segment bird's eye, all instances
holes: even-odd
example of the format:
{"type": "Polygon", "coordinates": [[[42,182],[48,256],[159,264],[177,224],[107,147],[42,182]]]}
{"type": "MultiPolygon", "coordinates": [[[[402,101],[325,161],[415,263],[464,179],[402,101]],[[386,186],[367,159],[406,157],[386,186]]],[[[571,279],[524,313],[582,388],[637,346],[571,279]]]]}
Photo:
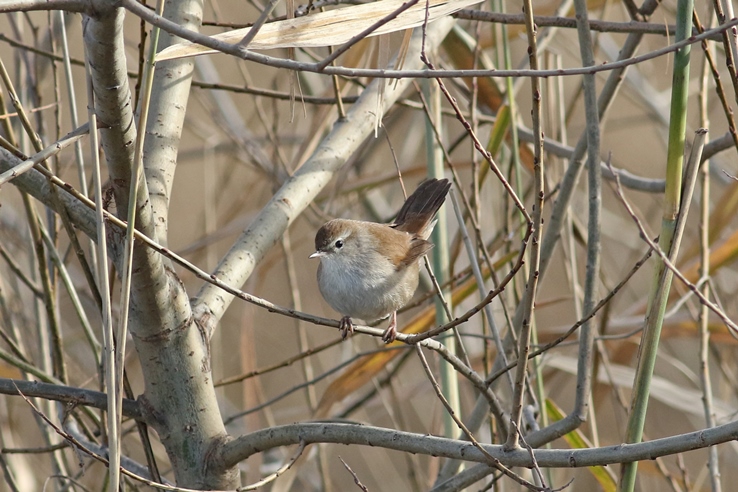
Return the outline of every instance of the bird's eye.
{"type": "Polygon", "coordinates": [[[335,242],[335,246],[337,249],[341,249],[342,248],[344,244],[343,240],[340,240],[340,239],[335,242]]]}

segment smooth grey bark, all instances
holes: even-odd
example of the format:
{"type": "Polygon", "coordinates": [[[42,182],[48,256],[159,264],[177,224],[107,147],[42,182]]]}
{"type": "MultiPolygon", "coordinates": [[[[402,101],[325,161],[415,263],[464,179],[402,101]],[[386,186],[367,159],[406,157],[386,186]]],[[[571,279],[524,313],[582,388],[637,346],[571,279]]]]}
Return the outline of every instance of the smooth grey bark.
{"type": "MultiPolygon", "coordinates": [[[[178,485],[189,488],[216,489],[231,489],[240,485],[237,469],[210,471],[202,467],[209,453],[227,438],[212,382],[208,341],[192,317],[188,296],[180,280],[173,272],[170,261],[138,242],[134,248],[129,326],[141,364],[146,387],[139,399],[147,419],[157,431],[169,457],[178,485]]],[[[95,107],[100,123],[108,127],[100,133],[119,217],[126,218],[136,132],[123,43],[123,11],[101,2],[93,15],[84,19],[84,36],[96,100],[95,107]]],[[[149,120],[161,120],[151,124],[149,134],[157,132],[157,139],[149,138],[152,154],[146,157],[149,170],[154,169],[159,217],[154,217],[147,183],[142,175],[137,202],[136,228],[150,237],[166,236],[166,226],[157,229],[153,223],[167,218],[168,192],[164,193],[170,186],[188,91],[174,90],[169,94],[166,85],[177,86],[170,77],[172,68],[183,64],[176,62],[171,66],[156,73],[159,102],[149,120]],[[160,135],[167,142],[161,145],[160,135]]],[[[110,241],[121,244],[124,237],[114,233],[110,241]]]]}
{"type": "MultiPolygon", "coordinates": [[[[123,32],[124,11],[120,9],[109,9],[99,13],[95,17],[85,16],[83,20],[83,33],[87,60],[92,80],[95,97],[95,111],[100,129],[101,141],[110,176],[110,184],[113,189],[118,216],[125,219],[127,212],[136,131],[130,90],[128,81],[123,32]]],[[[140,225],[146,224],[145,215],[141,220],[140,225]]],[[[145,184],[141,195],[147,193],[145,184]]]]}
{"type": "MultiPolygon", "coordinates": [[[[322,422],[278,426],[254,432],[227,443],[220,449],[220,453],[213,456],[214,463],[230,466],[253,455],[276,447],[297,444],[328,443],[357,444],[433,456],[439,456],[468,462],[489,463],[487,457],[470,442],[441,437],[357,424],[322,422]]],[[[738,439],[738,420],[715,427],[635,444],[622,444],[592,448],[564,449],[535,449],[535,458],[538,466],[548,468],[566,468],[585,467],[654,459],[658,457],[699,449],[738,439]]],[[[480,444],[488,453],[507,467],[533,467],[530,451],[522,447],[515,450],[506,450],[504,445],[480,444]]]]}
{"type": "MultiPolygon", "coordinates": [[[[116,206],[116,215],[125,221],[127,217],[136,132],[136,127],[127,73],[123,33],[124,10],[118,8],[95,12],[95,17],[84,17],[83,26],[85,46],[95,98],[95,110],[101,130],[100,139],[104,152],[116,206]]],[[[190,316],[188,304],[180,302],[175,305],[170,303],[181,295],[179,282],[171,276],[171,265],[169,261],[141,244],[136,244],[134,252],[130,315],[138,317],[140,322],[130,329],[136,336],[151,336],[160,330],[179,326],[190,316]]],[[[136,229],[150,237],[154,237],[153,219],[146,182],[141,175],[136,203],[136,229]]],[[[113,234],[109,241],[119,243],[124,240],[123,235],[113,234]]]]}
{"type": "MultiPolygon", "coordinates": [[[[153,226],[156,232],[153,238],[160,244],[168,246],[168,222],[171,191],[176,169],[177,158],[194,68],[194,61],[191,57],[185,59],[163,62],[156,65],[144,145],[144,168],[153,217],[153,226]]],[[[201,0],[180,0],[165,2],[163,16],[190,30],[196,31],[200,29],[203,7],[201,0]]],[[[162,30],[157,52],[183,40],[162,30]]]]}

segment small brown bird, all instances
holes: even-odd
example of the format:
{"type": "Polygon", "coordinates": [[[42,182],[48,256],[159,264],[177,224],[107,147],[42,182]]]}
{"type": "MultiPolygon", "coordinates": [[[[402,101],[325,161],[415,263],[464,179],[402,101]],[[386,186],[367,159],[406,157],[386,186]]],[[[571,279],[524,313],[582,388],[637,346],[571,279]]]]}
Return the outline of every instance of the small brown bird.
{"type": "Polygon", "coordinates": [[[390,322],[382,338],[387,344],[395,339],[397,326],[396,311],[409,302],[418,286],[419,276],[419,259],[434,246],[427,240],[435,224],[436,213],[444,202],[451,185],[447,179],[431,179],[422,183],[407,200],[399,212],[393,224],[380,224],[371,222],[341,219],[334,219],[323,225],[316,234],[315,243],[316,250],[309,258],[320,258],[317,276],[320,292],[329,305],[343,316],[340,326],[344,339],[353,331],[352,317],[370,321],[390,317],[390,322]]]}

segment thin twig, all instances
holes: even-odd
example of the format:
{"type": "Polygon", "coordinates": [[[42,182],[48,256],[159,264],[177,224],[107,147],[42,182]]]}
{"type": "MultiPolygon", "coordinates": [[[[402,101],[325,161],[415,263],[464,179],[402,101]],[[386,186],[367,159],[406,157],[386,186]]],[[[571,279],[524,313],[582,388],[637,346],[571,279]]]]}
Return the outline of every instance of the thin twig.
{"type": "Polygon", "coordinates": [[[279,0],[269,0],[269,1],[260,15],[247,33],[236,46],[243,50],[247,49],[250,42],[255,38],[259,31],[266,22],[276,6],[279,2],[279,0]]]}
{"type": "Polygon", "coordinates": [[[699,300],[718,316],[725,324],[730,329],[738,335],[738,325],[730,319],[726,313],[718,306],[712,302],[702,293],[698,287],[688,280],[670,260],[660,247],[649,238],[644,226],[625,197],[621,188],[616,179],[615,186],[616,194],[625,207],[628,213],[638,228],[642,240],[646,242],[649,246],[662,260],[667,268],[672,271],[677,278],[699,298],[699,300]]]}
{"type": "MultiPolygon", "coordinates": [[[[505,289],[507,285],[521,268],[524,262],[525,242],[512,268],[495,289],[492,289],[480,302],[463,314],[454,318],[451,322],[433,329],[418,334],[399,336],[399,333],[397,339],[410,344],[414,344],[426,339],[431,338],[466,322],[478,313],[505,289]]],[[[531,233],[529,227],[526,237],[531,233]]]]}
{"type": "MultiPolygon", "coordinates": [[[[626,284],[633,276],[646,262],[652,254],[652,250],[650,248],[644,255],[625,276],[618,285],[614,288],[602,299],[598,303],[587,315],[575,323],[571,328],[551,342],[529,354],[529,358],[534,358],[559,345],[569,337],[585,323],[594,317],[600,309],[607,305],[610,301],[626,284]]],[[[505,372],[515,367],[518,361],[513,361],[505,367],[490,375],[487,379],[487,383],[490,384],[505,372]]],[[[639,328],[636,332],[643,328],[639,328]]]]}
{"type": "Polygon", "coordinates": [[[541,488],[527,481],[503,465],[499,460],[495,458],[484,449],[465,425],[458,417],[445,397],[434,377],[420,345],[416,345],[416,352],[428,378],[438,398],[444,406],[449,414],[457,425],[476,449],[478,449],[487,460],[489,465],[500,471],[507,476],[530,490],[539,491],[544,491],[548,488],[541,488]]]}
{"type": "Polygon", "coordinates": [[[85,124],[71,132],[61,139],[47,147],[30,158],[8,170],[0,174],[0,186],[28,171],[42,162],[56,155],[63,150],[76,142],[89,132],[89,125],[85,124]]]}
{"type": "Polygon", "coordinates": [[[352,476],[354,480],[354,483],[364,492],[369,492],[369,490],[366,486],[362,484],[357,475],[351,468],[343,459],[343,458],[339,456],[340,461],[342,462],[344,466],[347,470],[352,476]]]}
{"type": "MultiPolygon", "coordinates": [[[[536,77],[531,78],[532,125],[535,137],[533,166],[534,170],[534,204],[532,208],[532,217],[525,216],[532,229],[529,256],[529,273],[519,313],[515,320],[520,320],[518,339],[518,363],[515,378],[514,391],[511,404],[511,420],[516,426],[520,425],[527,374],[527,365],[530,348],[530,341],[539,277],[543,220],[544,188],[543,149],[543,132],[540,79],[536,77]]],[[[526,17],[526,29],[528,45],[528,56],[531,69],[538,70],[538,57],[536,33],[536,27],[533,20],[532,0],[524,0],[524,13],[526,17]]],[[[519,445],[517,432],[510,432],[505,445],[506,449],[516,449],[519,445]]]]}
{"type": "MultiPolygon", "coordinates": [[[[389,347],[383,347],[378,349],[362,352],[355,355],[349,359],[333,367],[321,374],[308,381],[298,384],[267,400],[253,407],[234,414],[224,419],[224,423],[226,426],[239,418],[243,417],[270,406],[293,393],[302,389],[313,385],[349,365],[360,358],[365,356],[390,350],[404,350],[409,348],[401,345],[396,345],[389,347]]],[[[384,330],[379,330],[380,334],[384,330]]]]}
{"type": "MultiPolygon", "coordinates": [[[[713,392],[710,365],[709,351],[710,347],[709,312],[708,307],[701,303],[698,314],[699,334],[699,373],[703,394],[703,402],[705,421],[705,425],[713,428],[716,424],[713,401],[713,392]]],[[[711,193],[709,165],[703,165],[700,171],[701,187],[699,232],[700,234],[700,261],[699,272],[701,278],[709,279],[710,267],[709,228],[710,224],[710,199],[711,193]]],[[[700,115],[700,126],[707,129],[709,125],[709,103],[708,68],[712,72],[714,81],[719,84],[719,75],[715,79],[715,69],[711,49],[702,42],[703,50],[706,56],[703,65],[700,80],[699,105],[700,115]]],[[[718,451],[717,447],[711,447],[708,452],[708,467],[712,492],[722,492],[718,451]]],[[[733,136],[736,137],[735,120],[729,119],[728,124],[733,136]]],[[[706,297],[710,294],[710,285],[706,281],[701,290],[706,297]]],[[[694,21],[697,28],[702,28],[694,12],[694,21]]],[[[725,111],[724,91],[719,97],[725,111]]],[[[734,138],[735,143],[738,149],[738,139],[734,138]]],[[[723,89],[718,85],[716,89],[723,89]]]]}
{"type": "MultiPolygon", "coordinates": [[[[452,189],[451,196],[453,206],[464,242],[480,296],[484,298],[484,280],[475,254],[474,249],[465,226],[457,200],[452,189]]],[[[484,312],[487,318],[488,324],[492,333],[492,336],[502,364],[506,366],[508,362],[505,349],[500,332],[494,319],[494,315],[490,304],[484,305],[484,312]]],[[[513,385],[512,377],[508,376],[508,381],[511,389],[513,385]]]]}
{"type": "Polygon", "coordinates": [[[240,491],[238,492],[255,490],[275,480],[285,472],[291,468],[303,453],[306,447],[306,443],[302,441],[298,444],[298,448],[291,459],[284,464],[276,471],[259,481],[247,486],[240,487],[236,490],[240,491]]]}
{"type": "Polygon", "coordinates": [[[20,266],[16,263],[14,259],[1,243],[0,245],[0,254],[6,262],[11,271],[36,297],[42,299],[44,295],[42,289],[36,285],[34,281],[27,276],[20,266]]]}

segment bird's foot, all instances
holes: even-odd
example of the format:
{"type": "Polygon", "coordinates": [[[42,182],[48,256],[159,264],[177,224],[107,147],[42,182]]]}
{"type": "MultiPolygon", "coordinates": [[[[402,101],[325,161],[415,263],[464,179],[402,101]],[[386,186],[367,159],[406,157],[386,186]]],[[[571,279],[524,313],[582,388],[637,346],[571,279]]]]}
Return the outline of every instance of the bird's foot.
{"type": "Polygon", "coordinates": [[[382,340],[387,344],[392,342],[396,339],[397,333],[397,314],[394,310],[390,316],[390,321],[389,325],[382,335],[382,340]]]}
{"type": "Polygon", "coordinates": [[[349,335],[354,333],[354,327],[351,319],[349,316],[345,316],[340,320],[339,329],[341,331],[342,339],[345,340],[349,335]]]}

